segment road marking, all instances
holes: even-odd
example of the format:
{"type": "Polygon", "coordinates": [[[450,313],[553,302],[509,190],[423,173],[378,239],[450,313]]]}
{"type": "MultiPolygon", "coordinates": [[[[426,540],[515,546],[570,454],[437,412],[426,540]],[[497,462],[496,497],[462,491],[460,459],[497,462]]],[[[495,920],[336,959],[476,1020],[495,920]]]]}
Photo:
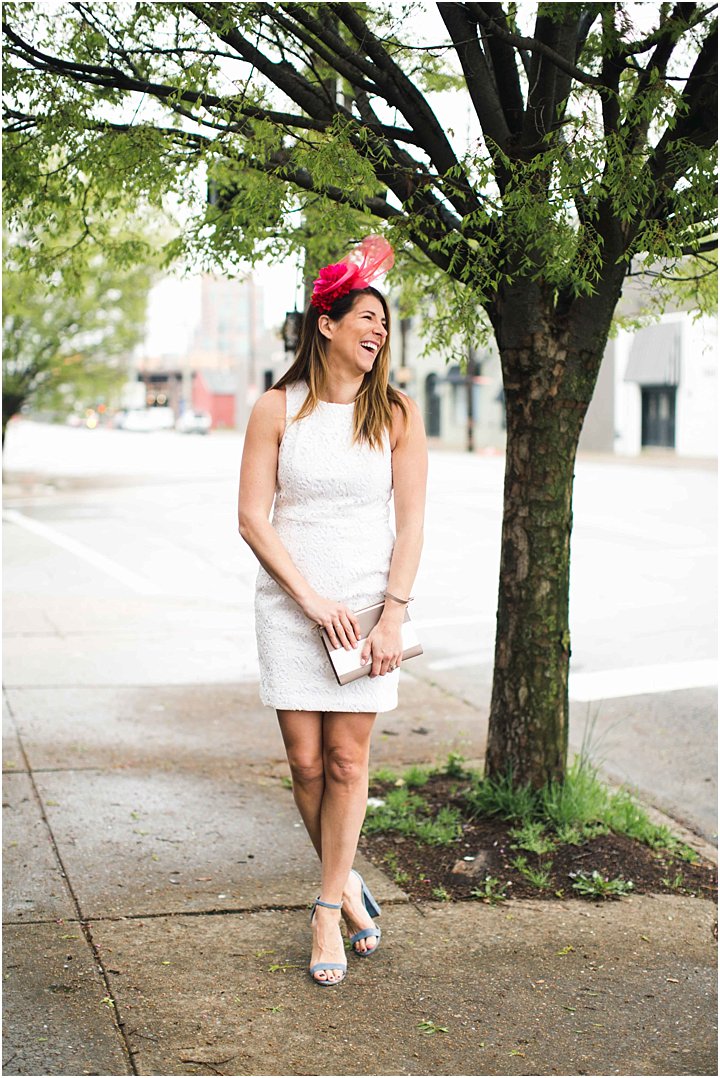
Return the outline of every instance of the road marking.
{"type": "Polygon", "coordinates": [[[453,618],[427,618],[417,619],[413,618],[414,623],[418,629],[431,629],[464,625],[485,624],[495,624],[497,616],[493,615],[466,615],[453,618]]]}
{"type": "MultiPolygon", "coordinates": [[[[569,698],[579,702],[584,702],[715,686],[718,682],[718,669],[716,660],[699,660],[601,671],[569,673],[569,698]]],[[[427,664],[429,670],[442,671],[484,666],[492,662],[492,651],[470,652],[461,655],[433,661],[427,664]]]]}
{"type": "Polygon", "coordinates": [[[583,673],[570,673],[569,684],[569,697],[579,702],[676,691],[686,689],[715,686],[718,682],[717,662],[713,660],[698,660],[583,673]]]}
{"type": "Polygon", "coordinates": [[[442,671],[465,668],[479,665],[486,664],[492,659],[492,651],[490,650],[483,653],[479,652],[467,653],[459,656],[455,656],[445,659],[432,661],[428,663],[428,669],[436,671],[442,671]]]}
{"type": "Polygon", "coordinates": [[[159,589],[154,583],[105,556],[85,544],[66,535],[54,528],[33,519],[15,510],[8,509],[3,512],[3,519],[43,538],[69,552],[122,583],[134,591],[142,595],[159,595],[159,589]]]}

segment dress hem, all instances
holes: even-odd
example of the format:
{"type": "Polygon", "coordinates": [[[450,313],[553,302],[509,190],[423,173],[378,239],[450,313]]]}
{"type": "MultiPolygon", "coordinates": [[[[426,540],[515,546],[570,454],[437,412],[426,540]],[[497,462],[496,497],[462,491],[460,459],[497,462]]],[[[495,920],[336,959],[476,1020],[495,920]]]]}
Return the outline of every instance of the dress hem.
{"type": "Polygon", "coordinates": [[[275,702],[270,703],[260,698],[263,706],[277,710],[296,711],[317,711],[325,713],[370,713],[383,714],[396,710],[399,706],[399,701],[389,707],[377,707],[339,706],[335,705],[331,706],[303,703],[299,705],[296,697],[291,703],[275,702]]]}

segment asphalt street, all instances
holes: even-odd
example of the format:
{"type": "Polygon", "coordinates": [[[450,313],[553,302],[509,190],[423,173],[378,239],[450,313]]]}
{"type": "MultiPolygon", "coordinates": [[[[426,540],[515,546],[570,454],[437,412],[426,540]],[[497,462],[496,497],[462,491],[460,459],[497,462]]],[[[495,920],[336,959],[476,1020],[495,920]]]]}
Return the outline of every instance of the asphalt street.
{"type": "MultiPolygon", "coordinates": [[[[230,432],[207,437],[80,430],[16,420],[9,428],[5,456],[5,685],[8,693],[51,691],[54,686],[166,686],[253,683],[258,676],[251,614],[256,562],[236,530],[236,490],[242,438],[230,432]],[[41,636],[42,651],[25,645],[41,636]]],[[[581,459],[576,464],[571,580],[571,745],[576,752],[584,746],[612,779],[633,783],[647,799],[710,838],[716,834],[716,473],[705,461],[581,459]]],[[[475,717],[464,735],[467,756],[479,759],[483,750],[492,674],[503,475],[503,457],[432,451],[425,546],[413,610],[426,652],[407,666],[403,679],[432,685],[469,705],[475,717]]]]}

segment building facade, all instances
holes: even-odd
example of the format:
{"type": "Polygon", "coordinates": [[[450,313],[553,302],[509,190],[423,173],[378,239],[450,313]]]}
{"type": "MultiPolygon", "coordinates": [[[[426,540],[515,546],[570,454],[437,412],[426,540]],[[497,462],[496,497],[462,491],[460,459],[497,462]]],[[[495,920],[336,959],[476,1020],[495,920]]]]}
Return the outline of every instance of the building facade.
{"type": "Polygon", "coordinates": [[[665,314],[657,323],[635,331],[620,330],[608,344],[595,393],[589,407],[580,441],[580,450],[613,453],[629,457],[660,450],[673,452],[680,457],[717,457],[717,322],[709,317],[697,318],[686,311],[665,314]]]}
{"type": "MultiPolygon", "coordinates": [[[[662,316],[657,323],[633,331],[620,329],[608,343],[579,441],[579,451],[633,456],[661,451],[683,457],[717,457],[717,323],[714,318],[694,316],[691,312],[678,311],[662,316]]],[[[439,356],[422,357],[423,345],[412,324],[405,332],[404,362],[395,365],[396,381],[416,399],[422,411],[430,443],[447,448],[489,453],[503,452],[506,441],[501,363],[494,343],[469,357],[467,374],[445,364],[439,356]]],[[[398,332],[393,341],[393,356],[398,355],[403,346],[398,332]]]]}

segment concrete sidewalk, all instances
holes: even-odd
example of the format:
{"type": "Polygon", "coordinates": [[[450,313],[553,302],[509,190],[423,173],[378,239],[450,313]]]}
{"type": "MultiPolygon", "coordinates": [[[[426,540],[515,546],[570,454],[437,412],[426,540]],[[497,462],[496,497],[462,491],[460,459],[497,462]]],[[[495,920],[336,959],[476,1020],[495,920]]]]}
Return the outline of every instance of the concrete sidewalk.
{"type": "MultiPolygon", "coordinates": [[[[716,1074],[714,904],[681,896],[635,897],[605,906],[578,902],[510,902],[493,908],[480,904],[415,905],[373,866],[360,865],[384,907],[382,950],[370,961],[349,960],[348,978],[339,989],[319,990],[306,977],[310,937],[307,908],[317,889],[318,867],[282,778],[287,770],[273,713],[258,706],[256,686],[12,688],[6,694],[3,752],[5,791],[5,1070],[10,1074],[258,1074],[716,1074]]],[[[402,710],[391,719],[378,719],[373,766],[436,759],[477,746],[478,712],[439,687],[405,674],[402,710]]]]}
{"type": "MultiPolygon", "coordinates": [[[[251,667],[251,613],[230,548],[201,546],[196,530],[209,488],[178,483],[176,498],[161,506],[162,527],[145,527],[144,506],[158,497],[159,486],[143,488],[125,504],[101,492],[86,499],[30,491],[41,524],[62,523],[61,536],[80,539],[127,568],[139,554],[149,583],[171,574],[166,591],[137,590],[35,531],[6,528],[6,669],[3,720],[5,922],[4,940],[5,1074],[227,1074],[716,1074],[714,904],[679,896],[638,897],[604,905],[576,902],[416,905],[376,868],[357,862],[383,906],[381,950],[365,963],[350,956],[347,980],[337,989],[317,989],[306,976],[310,945],[308,906],[317,893],[318,866],[286,786],[287,765],[274,713],[259,706],[256,684],[236,681],[251,667]],[[180,530],[188,545],[171,550],[168,533],[180,530]]],[[[715,691],[697,688],[571,707],[570,742],[577,750],[591,719],[609,775],[634,782],[652,802],[711,838],[715,832],[714,771],[708,748],[714,721],[715,691]]],[[[481,662],[461,670],[433,661],[451,649],[446,642],[402,672],[401,709],[377,720],[372,767],[441,761],[453,750],[478,764],[484,753],[490,666],[481,662]]],[[[211,512],[210,533],[224,534],[211,512]]]]}

